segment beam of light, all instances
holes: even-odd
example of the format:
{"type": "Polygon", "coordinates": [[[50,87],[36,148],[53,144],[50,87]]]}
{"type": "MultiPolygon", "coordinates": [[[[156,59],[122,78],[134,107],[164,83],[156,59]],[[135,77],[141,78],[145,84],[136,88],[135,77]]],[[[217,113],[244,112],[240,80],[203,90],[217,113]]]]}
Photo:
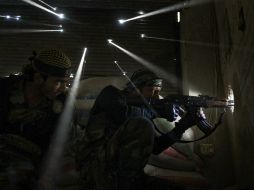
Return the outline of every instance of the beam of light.
{"type": "Polygon", "coordinates": [[[177,22],[180,23],[181,19],[181,14],[178,10],[177,15],[177,22]]]}
{"type": "MultiPolygon", "coordinates": [[[[64,26],[60,25],[51,24],[43,23],[37,23],[37,25],[47,26],[54,27],[62,28],[64,26]]],[[[59,28],[59,30],[60,30],[60,29],[59,28]]]]}
{"type": "Polygon", "coordinates": [[[109,42],[107,43],[110,43],[114,40],[111,39],[106,40],[109,42]]]}
{"type": "MultiPolygon", "coordinates": [[[[180,40],[167,38],[159,37],[150,36],[143,34],[141,34],[140,37],[143,38],[151,39],[160,40],[173,42],[177,42],[179,43],[186,44],[195,45],[205,47],[223,47],[222,45],[209,43],[200,42],[196,41],[180,40]]],[[[224,46],[225,48],[227,47],[225,46],[224,46]]]]}
{"type": "Polygon", "coordinates": [[[51,30],[35,29],[0,29],[0,34],[10,34],[25,33],[38,33],[53,32],[61,32],[65,31],[63,29],[51,30]]]}
{"type": "Polygon", "coordinates": [[[160,40],[172,42],[176,42],[178,43],[191,45],[203,47],[214,48],[223,49],[227,49],[233,47],[235,51],[240,52],[247,52],[252,54],[254,52],[253,49],[253,48],[246,46],[247,47],[243,47],[237,44],[229,45],[220,44],[208,43],[196,41],[182,40],[173,39],[160,37],[149,36],[144,34],[140,34],[140,37],[143,39],[149,39],[160,40]]]}
{"type": "Polygon", "coordinates": [[[117,61],[114,61],[114,62],[122,74],[128,81],[129,82],[130,82],[133,87],[134,87],[135,91],[139,94],[145,104],[146,103],[148,106],[149,104],[145,98],[141,93],[140,91],[136,86],[131,80],[127,74],[127,72],[122,69],[120,65],[119,65],[117,61]]]}
{"type": "MultiPolygon", "coordinates": [[[[121,24],[125,23],[130,21],[139,19],[156,15],[161,14],[168,12],[171,12],[195,6],[207,3],[217,1],[215,0],[188,0],[184,2],[183,2],[173,5],[166,7],[141,15],[132,18],[126,19],[121,21],[122,22],[121,24]]],[[[216,0],[218,1],[220,0],[216,0]]],[[[120,23],[120,19],[119,22],[120,23]]]]}
{"type": "Polygon", "coordinates": [[[35,25],[45,26],[54,27],[61,28],[64,26],[60,25],[53,24],[41,23],[28,22],[24,22],[28,24],[35,25]]]}
{"type": "Polygon", "coordinates": [[[152,100],[152,96],[149,101],[148,103],[148,101],[143,95],[137,87],[131,80],[126,73],[128,72],[124,71],[118,63],[119,62],[115,61],[114,62],[120,71],[123,75],[128,81],[132,86],[137,93],[140,97],[143,102],[151,111],[155,113],[156,116],[157,114],[154,109],[152,109],[150,105],[150,101],[152,100]]]}
{"type": "Polygon", "coordinates": [[[45,11],[55,15],[59,17],[60,18],[64,18],[64,14],[60,13],[59,15],[59,13],[55,13],[55,12],[45,7],[44,7],[37,3],[30,0],[21,0],[31,5],[41,9],[45,11]]]}
{"type": "Polygon", "coordinates": [[[118,21],[121,25],[122,24],[125,22],[123,19],[119,19],[118,21]]]}
{"type": "Polygon", "coordinates": [[[125,53],[135,60],[140,63],[147,68],[152,71],[156,74],[160,76],[164,79],[169,83],[173,85],[173,86],[175,85],[180,86],[180,82],[176,77],[169,73],[165,71],[159,67],[138,56],[131,52],[123,48],[113,42],[113,41],[109,42],[109,43],[125,53]]]}
{"type": "Polygon", "coordinates": [[[129,79],[129,78],[126,74],[128,73],[124,71],[120,66],[117,61],[114,61],[114,62],[117,66],[123,75],[123,76],[127,77],[127,81],[128,79],[130,83],[131,81],[129,79]]]}
{"type": "Polygon", "coordinates": [[[61,13],[62,14],[58,14],[58,16],[60,19],[64,19],[65,17],[65,15],[61,13]]]}
{"type": "Polygon", "coordinates": [[[62,24],[58,25],[60,24],[52,24],[46,23],[36,22],[30,21],[22,20],[22,24],[23,23],[30,25],[43,26],[55,27],[59,28],[63,28],[63,25],[62,24]]]}
{"type": "Polygon", "coordinates": [[[16,16],[4,15],[0,15],[1,18],[11,19],[20,20],[21,16],[16,16]]]}
{"type": "Polygon", "coordinates": [[[43,184],[43,182],[47,183],[47,179],[53,179],[59,168],[59,163],[62,157],[65,143],[66,143],[68,136],[69,133],[71,129],[71,125],[72,117],[74,109],[74,103],[76,98],[79,85],[81,76],[85,61],[85,56],[88,48],[84,48],[83,54],[77,71],[73,82],[72,88],[71,88],[67,98],[63,112],[60,117],[55,133],[52,139],[51,145],[48,152],[45,163],[44,171],[42,171],[41,180],[43,184]]]}
{"type": "Polygon", "coordinates": [[[55,7],[50,6],[50,5],[45,2],[41,0],[37,0],[40,2],[53,10],[56,11],[57,8],[55,7]]]}

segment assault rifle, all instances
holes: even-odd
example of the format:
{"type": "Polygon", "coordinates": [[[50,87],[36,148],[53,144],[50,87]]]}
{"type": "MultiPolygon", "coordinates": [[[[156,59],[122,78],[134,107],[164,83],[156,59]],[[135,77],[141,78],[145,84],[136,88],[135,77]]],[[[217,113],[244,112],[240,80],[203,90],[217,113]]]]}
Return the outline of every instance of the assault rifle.
{"type": "Polygon", "coordinates": [[[193,118],[196,118],[195,114],[194,116],[195,110],[196,110],[200,108],[224,108],[224,112],[220,115],[218,122],[213,126],[206,121],[208,120],[204,120],[200,121],[196,119],[196,123],[200,130],[207,136],[213,132],[216,128],[217,126],[221,124],[223,115],[225,112],[226,108],[229,108],[234,106],[234,101],[232,100],[228,100],[215,97],[213,97],[205,95],[194,96],[180,95],[167,95],[162,101],[165,103],[169,103],[179,105],[180,107],[184,107],[185,110],[191,112],[189,113],[193,114],[193,118]]]}
{"type": "Polygon", "coordinates": [[[180,106],[183,106],[188,109],[189,108],[197,108],[201,107],[206,108],[215,107],[228,108],[234,106],[234,101],[232,100],[227,100],[209,96],[205,95],[194,96],[180,95],[169,95],[165,97],[164,100],[171,103],[176,104],[180,106]]]}
{"type": "Polygon", "coordinates": [[[226,109],[234,106],[234,101],[232,100],[228,100],[215,97],[213,97],[205,95],[194,96],[182,95],[168,95],[162,99],[158,100],[159,99],[152,99],[149,101],[142,97],[129,98],[127,99],[127,103],[131,105],[139,105],[144,104],[149,107],[153,107],[158,109],[161,110],[168,111],[163,109],[165,104],[173,104],[178,105],[181,109],[179,114],[181,117],[184,113],[184,109],[185,110],[191,114],[192,114],[196,122],[196,124],[199,128],[199,129],[206,135],[196,140],[198,140],[202,139],[208,136],[222,123],[222,119],[226,109]],[[210,125],[206,119],[201,121],[197,119],[196,115],[195,114],[198,108],[224,108],[224,112],[221,113],[219,117],[218,121],[214,126],[210,125]]]}

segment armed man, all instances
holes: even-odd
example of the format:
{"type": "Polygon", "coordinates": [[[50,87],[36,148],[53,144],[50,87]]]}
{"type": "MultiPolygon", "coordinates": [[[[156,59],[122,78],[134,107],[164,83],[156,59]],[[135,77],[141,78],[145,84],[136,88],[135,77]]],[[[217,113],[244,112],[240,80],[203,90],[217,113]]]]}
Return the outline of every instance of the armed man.
{"type": "Polygon", "coordinates": [[[104,88],[98,96],[90,113],[90,117],[87,124],[84,137],[79,144],[77,160],[79,164],[79,169],[84,181],[84,186],[86,189],[103,190],[119,190],[150,189],[144,186],[143,176],[143,169],[147,162],[150,155],[160,153],[181,138],[182,134],[189,128],[195,125],[195,121],[204,121],[205,117],[203,113],[200,109],[193,109],[187,112],[179,121],[175,123],[175,128],[171,131],[158,137],[154,133],[154,125],[153,120],[157,117],[165,118],[170,122],[175,121],[179,114],[180,110],[179,105],[168,103],[166,104],[159,99],[162,86],[162,79],[149,70],[143,69],[137,71],[132,75],[131,80],[123,91],[113,86],[108,86],[104,88]],[[156,101],[156,104],[151,103],[156,101]]]}
{"type": "Polygon", "coordinates": [[[67,92],[67,84],[69,83],[71,71],[71,61],[64,53],[59,50],[51,49],[41,51],[38,55],[34,54],[30,59],[31,62],[24,67],[20,76],[11,75],[0,79],[1,92],[0,95],[0,140],[1,144],[0,151],[0,189],[13,189],[17,190],[24,189],[35,189],[42,164],[43,159],[50,145],[51,138],[55,131],[58,119],[63,110],[67,92]]]}

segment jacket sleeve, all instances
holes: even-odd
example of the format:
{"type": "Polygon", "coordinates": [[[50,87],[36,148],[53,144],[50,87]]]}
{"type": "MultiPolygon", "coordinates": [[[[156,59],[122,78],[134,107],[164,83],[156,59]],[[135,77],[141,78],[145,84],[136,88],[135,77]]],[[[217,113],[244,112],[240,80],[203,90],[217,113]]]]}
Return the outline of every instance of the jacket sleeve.
{"type": "Polygon", "coordinates": [[[131,117],[145,117],[149,119],[154,118],[155,116],[152,110],[144,106],[136,106],[128,105],[126,101],[126,97],[121,90],[120,90],[113,86],[106,86],[101,92],[97,98],[95,102],[94,106],[91,111],[91,114],[96,114],[102,112],[106,112],[109,117],[110,118],[117,124],[121,124],[127,119],[131,117]]]}

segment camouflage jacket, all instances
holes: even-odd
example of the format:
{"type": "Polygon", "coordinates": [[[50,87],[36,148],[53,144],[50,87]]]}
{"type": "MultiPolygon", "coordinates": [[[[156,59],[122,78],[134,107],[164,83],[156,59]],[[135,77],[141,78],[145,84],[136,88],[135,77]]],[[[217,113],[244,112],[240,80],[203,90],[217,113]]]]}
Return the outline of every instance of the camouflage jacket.
{"type": "Polygon", "coordinates": [[[40,147],[42,152],[46,151],[50,142],[51,137],[54,133],[59,116],[63,109],[65,98],[65,94],[61,95],[54,100],[44,99],[37,105],[33,107],[29,107],[25,101],[23,92],[24,80],[23,76],[12,76],[0,79],[0,85],[2,89],[0,94],[1,98],[0,107],[0,134],[13,134],[22,137],[40,147]]]}
{"type": "MultiPolygon", "coordinates": [[[[60,114],[62,113],[65,100],[65,94],[63,94],[54,100],[44,99],[37,105],[33,107],[27,105],[24,98],[23,87],[25,82],[23,76],[12,76],[4,78],[0,78],[0,86],[2,90],[0,92],[0,189],[9,189],[15,186],[18,189],[25,189],[29,190],[38,187],[38,179],[44,169],[43,160],[49,155],[46,155],[49,149],[51,138],[55,131],[60,114]]],[[[58,185],[77,185],[75,180],[72,180],[73,176],[69,177],[69,171],[71,172],[75,171],[75,164],[72,156],[74,152],[72,146],[75,139],[80,131],[78,131],[78,127],[72,120],[70,124],[70,133],[68,133],[68,142],[65,143],[63,154],[57,163],[61,169],[61,176],[57,176],[57,180],[51,176],[50,182],[42,182],[50,189],[58,185]]]]}

